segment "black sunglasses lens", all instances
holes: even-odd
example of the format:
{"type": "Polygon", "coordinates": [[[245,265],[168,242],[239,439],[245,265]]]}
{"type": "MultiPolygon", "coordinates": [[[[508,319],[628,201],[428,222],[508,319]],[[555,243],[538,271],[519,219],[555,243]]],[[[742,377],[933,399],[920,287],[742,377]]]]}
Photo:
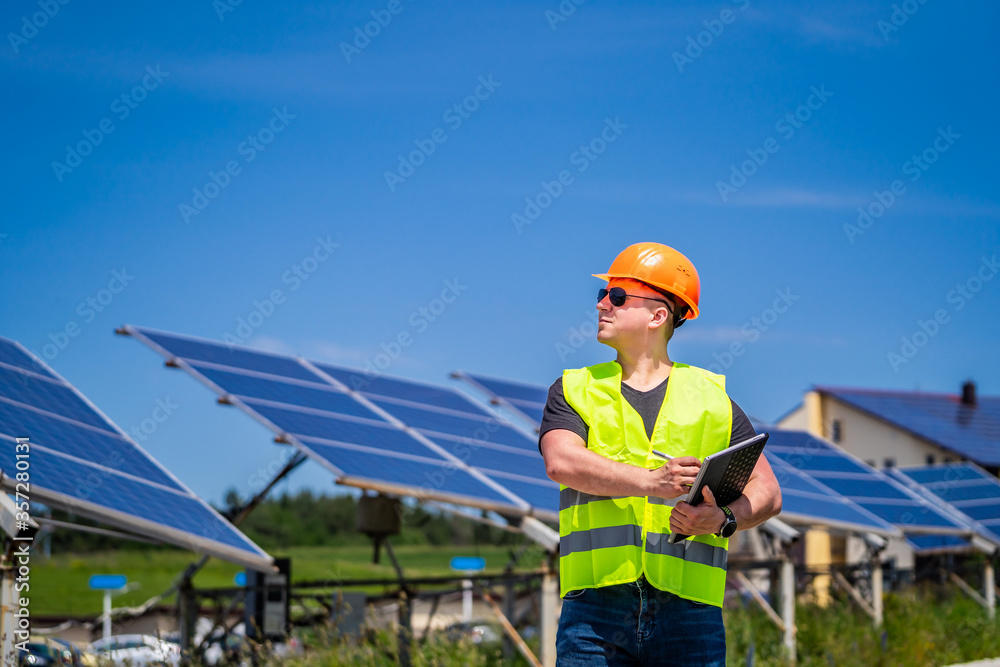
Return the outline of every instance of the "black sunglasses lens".
{"type": "Polygon", "coordinates": [[[627,299],[627,295],[622,287],[616,287],[609,290],[604,288],[603,288],[598,291],[598,302],[602,301],[607,295],[611,304],[616,307],[620,307],[624,305],[627,299]]]}

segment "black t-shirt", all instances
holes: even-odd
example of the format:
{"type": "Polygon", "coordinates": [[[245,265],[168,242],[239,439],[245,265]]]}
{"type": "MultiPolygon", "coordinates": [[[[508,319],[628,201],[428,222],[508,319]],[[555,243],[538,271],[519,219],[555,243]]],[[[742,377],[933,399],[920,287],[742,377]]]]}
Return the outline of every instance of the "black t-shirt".
{"type": "MultiPolygon", "coordinates": [[[[563,390],[563,378],[559,377],[549,389],[539,434],[539,451],[541,437],[548,431],[556,429],[565,429],[576,433],[586,442],[588,438],[588,426],[576,410],[566,402],[563,390]]],[[[622,395],[642,418],[647,435],[651,439],[657,416],[664,400],[669,377],[658,386],[648,391],[639,391],[622,382],[622,395]]],[[[730,399],[732,404],[732,424],[730,445],[739,443],[757,434],[749,419],[738,405],[730,399]]]]}

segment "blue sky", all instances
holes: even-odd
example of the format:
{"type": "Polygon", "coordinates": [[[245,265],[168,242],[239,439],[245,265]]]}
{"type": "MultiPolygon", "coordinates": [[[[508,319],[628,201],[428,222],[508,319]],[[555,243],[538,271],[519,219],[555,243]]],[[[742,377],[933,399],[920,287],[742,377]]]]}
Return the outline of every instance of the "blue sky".
{"type": "MultiPolygon", "coordinates": [[[[248,338],[252,346],[359,367],[404,332],[414,338],[388,372],[443,383],[454,368],[547,385],[564,369],[607,360],[609,349],[572,333],[594,321],[595,274],[631,243],[653,239],[674,246],[692,258],[703,280],[702,316],[679,331],[671,348],[673,359],[725,371],[731,396],[750,414],[770,421],[794,406],[811,384],[951,391],[971,377],[985,394],[1000,394],[997,334],[1000,287],[993,258],[1000,253],[1000,206],[997,202],[998,7],[969,2],[846,2],[808,8],[792,2],[640,3],[436,3],[372,1],[334,4],[186,1],[156,6],[36,3],[7,3],[1,14],[6,213],[0,227],[1,333],[37,351],[126,430],[148,417],[167,397],[179,408],[142,445],[205,498],[217,502],[229,485],[249,493],[251,477],[283,454],[265,431],[235,410],[219,408],[208,391],[113,329],[124,322],[222,340],[278,289],[283,300],[248,338]],[[459,286],[458,298],[432,321],[419,314],[450,284],[459,286]]],[[[332,489],[329,475],[309,463],[284,488],[332,489]]]]}

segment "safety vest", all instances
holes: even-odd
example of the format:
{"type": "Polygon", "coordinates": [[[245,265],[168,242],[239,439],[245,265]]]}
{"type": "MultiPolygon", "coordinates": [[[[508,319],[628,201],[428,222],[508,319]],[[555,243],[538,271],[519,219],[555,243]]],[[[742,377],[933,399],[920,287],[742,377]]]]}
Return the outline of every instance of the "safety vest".
{"type": "MultiPolygon", "coordinates": [[[[561,595],[577,589],[609,586],[636,581],[642,573],[653,586],[691,600],[721,607],[725,588],[728,540],[711,534],[698,536],[673,544],[668,543],[671,506],[661,498],[594,496],[560,485],[560,567],[561,595]]],[[[640,414],[622,397],[621,384],[622,369],[616,361],[585,368],[566,370],[563,376],[564,397],[589,426],[587,448],[615,461],[653,470],[666,463],[651,453],[654,448],[673,457],[692,456],[702,459],[729,446],[732,426],[732,405],[725,391],[724,376],[675,362],[670,374],[665,397],[656,420],[652,438],[648,437],[640,414]]]]}

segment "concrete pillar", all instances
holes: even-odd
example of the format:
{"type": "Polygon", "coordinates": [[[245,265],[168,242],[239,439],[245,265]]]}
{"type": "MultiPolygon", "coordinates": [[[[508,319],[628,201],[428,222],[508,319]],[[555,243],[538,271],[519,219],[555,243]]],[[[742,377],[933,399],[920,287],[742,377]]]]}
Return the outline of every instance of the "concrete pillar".
{"type": "Polygon", "coordinates": [[[556,661],[556,651],[557,611],[559,596],[558,580],[551,570],[546,568],[542,579],[540,611],[541,615],[540,624],[541,629],[540,636],[540,656],[543,667],[555,667],[556,661]]]}
{"type": "Polygon", "coordinates": [[[796,660],[795,613],[795,580],[794,563],[786,557],[782,559],[780,576],[781,616],[785,627],[783,637],[783,644],[787,657],[793,664],[796,660]]]}
{"type": "Polygon", "coordinates": [[[871,583],[872,591],[872,603],[874,626],[879,629],[883,624],[883,569],[880,557],[876,554],[873,558],[872,567],[872,579],[871,583]]]}
{"type": "MultiPolygon", "coordinates": [[[[829,532],[824,528],[814,528],[807,531],[805,538],[805,564],[809,570],[819,570],[828,571],[831,564],[831,541],[829,532]]],[[[812,591],[816,605],[824,608],[830,604],[830,596],[831,578],[829,574],[817,574],[812,581],[812,591]]]]}
{"type": "Polygon", "coordinates": [[[16,654],[15,643],[16,620],[14,615],[17,605],[14,587],[14,571],[4,564],[0,569],[0,637],[2,637],[2,654],[4,662],[16,654]]]}
{"type": "Polygon", "coordinates": [[[984,596],[986,603],[988,616],[990,620],[995,619],[996,609],[996,594],[995,571],[994,565],[992,560],[989,556],[985,561],[984,570],[984,596]]]}

